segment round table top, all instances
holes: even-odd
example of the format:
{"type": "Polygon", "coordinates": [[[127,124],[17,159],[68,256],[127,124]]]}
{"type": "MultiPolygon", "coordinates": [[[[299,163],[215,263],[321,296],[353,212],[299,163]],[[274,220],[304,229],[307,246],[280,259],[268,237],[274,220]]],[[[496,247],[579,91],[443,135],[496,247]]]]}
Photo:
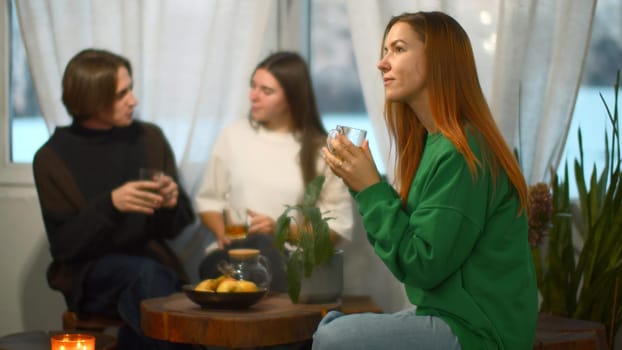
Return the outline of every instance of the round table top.
{"type": "Polygon", "coordinates": [[[205,309],[195,304],[181,292],[168,297],[148,299],[141,303],[141,318],[143,332],[150,337],[175,342],[239,348],[285,344],[303,341],[311,338],[325,312],[329,310],[339,309],[341,303],[317,304],[293,304],[286,294],[270,294],[256,304],[247,309],[235,310],[205,309]]]}

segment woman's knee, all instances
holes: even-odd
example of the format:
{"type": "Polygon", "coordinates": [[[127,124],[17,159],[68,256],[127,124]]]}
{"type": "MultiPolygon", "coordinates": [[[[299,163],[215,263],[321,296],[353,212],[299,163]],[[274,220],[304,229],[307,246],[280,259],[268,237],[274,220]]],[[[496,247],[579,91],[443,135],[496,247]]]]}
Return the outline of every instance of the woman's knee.
{"type": "Polygon", "coordinates": [[[344,339],[340,338],[334,327],[326,326],[319,326],[313,336],[313,340],[312,347],[313,350],[327,350],[338,349],[340,344],[344,339]]]}
{"type": "Polygon", "coordinates": [[[313,350],[334,349],[340,349],[340,347],[344,342],[344,336],[346,336],[347,332],[345,334],[338,323],[333,323],[333,321],[343,316],[343,313],[335,311],[331,311],[321,321],[313,336],[313,350]]]}

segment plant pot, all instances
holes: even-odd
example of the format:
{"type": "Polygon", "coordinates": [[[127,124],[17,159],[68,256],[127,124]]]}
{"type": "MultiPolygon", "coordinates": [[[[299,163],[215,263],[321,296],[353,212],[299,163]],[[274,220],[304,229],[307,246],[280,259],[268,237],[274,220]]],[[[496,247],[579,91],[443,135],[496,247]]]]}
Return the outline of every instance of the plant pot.
{"type": "Polygon", "coordinates": [[[336,250],[334,255],[330,263],[319,266],[315,268],[310,277],[303,277],[301,281],[301,288],[298,303],[325,303],[336,302],[342,296],[343,288],[343,250],[336,250]]]}

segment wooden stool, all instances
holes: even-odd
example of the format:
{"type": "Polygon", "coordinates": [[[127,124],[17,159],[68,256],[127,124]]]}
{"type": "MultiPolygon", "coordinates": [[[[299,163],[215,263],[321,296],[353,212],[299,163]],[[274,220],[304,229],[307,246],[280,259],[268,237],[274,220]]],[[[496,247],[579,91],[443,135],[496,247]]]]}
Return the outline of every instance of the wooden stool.
{"type": "Polygon", "coordinates": [[[346,295],[342,297],[342,302],[340,310],[345,314],[361,313],[368,312],[378,313],[382,313],[383,311],[373,300],[371,296],[363,295],[346,295]]]}
{"type": "Polygon", "coordinates": [[[102,332],[108,328],[120,328],[124,323],[120,318],[113,318],[95,315],[91,315],[84,317],[78,316],[74,311],[66,310],[62,316],[62,325],[64,331],[81,331],[102,332]]]}
{"type": "Polygon", "coordinates": [[[587,350],[604,350],[608,349],[604,326],[597,322],[572,319],[552,315],[542,314],[538,314],[536,337],[533,348],[535,350],[560,350],[564,349],[587,350]]]}

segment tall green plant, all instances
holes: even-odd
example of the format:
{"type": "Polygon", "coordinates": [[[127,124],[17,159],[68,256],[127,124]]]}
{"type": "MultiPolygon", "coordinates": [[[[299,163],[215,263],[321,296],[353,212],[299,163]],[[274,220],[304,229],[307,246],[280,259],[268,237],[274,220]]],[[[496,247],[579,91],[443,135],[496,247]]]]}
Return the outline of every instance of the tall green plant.
{"type": "Polygon", "coordinates": [[[620,325],[622,318],[622,300],[620,290],[622,267],[622,189],[618,100],[620,74],[618,70],[614,90],[614,103],[612,111],[602,95],[600,95],[612,128],[611,140],[605,130],[605,164],[600,174],[593,164],[588,183],[584,175],[587,168],[583,156],[583,143],[581,131],[578,132],[579,158],[573,162],[581,212],[578,222],[580,234],[583,240],[576,263],[574,258],[575,248],[572,243],[572,224],[570,216],[570,204],[568,196],[568,165],[565,166],[564,178],[553,175],[553,193],[555,213],[553,220],[554,227],[549,233],[546,256],[542,262],[537,260],[541,253],[538,248],[534,253],[536,263],[541,262],[542,266],[538,266],[538,283],[542,298],[541,311],[574,318],[591,320],[603,323],[608,330],[610,347],[613,345],[613,335],[620,325]]]}
{"type": "Polygon", "coordinates": [[[575,267],[574,250],[572,242],[572,220],[567,179],[569,174],[567,164],[564,169],[564,179],[553,174],[553,207],[552,226],[547,235],[546,253],[541,252],[543,248],[539,246],[533,249],[539,289],[542,297],[541,311],[566,317],[570,316],[569,310],[574,310],[576,303],[576,295],[570,287],[571,276],[575,274],[575,267]]]}

